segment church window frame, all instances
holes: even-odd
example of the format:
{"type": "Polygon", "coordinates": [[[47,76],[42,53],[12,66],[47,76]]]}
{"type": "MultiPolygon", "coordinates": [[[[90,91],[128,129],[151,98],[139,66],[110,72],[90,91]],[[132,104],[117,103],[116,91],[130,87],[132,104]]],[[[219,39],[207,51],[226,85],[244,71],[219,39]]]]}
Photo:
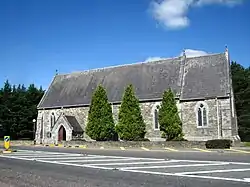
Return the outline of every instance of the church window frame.
{"type": "Polygon", "coordinates": [[[159,117],[159,105],[157,102],[157,105],[156,103],[152,109],[153,119],[153,129],[157,131],[158,130],[160,130],[159,117]]]}
{"type": "Polygon", "coordinates": [[[52,130],[55,125],[55,118],[56,120],[54,112],[52,112],[50,118],[50,125],[52,130]]]}
{"type": "Polygon", "coordinates": [[[209,108],[206,102],[202,101],[201,101],[197,103],[195,109],[196,116],[196,120],[197,128],[205,128],[209,127],[209,108]]]}

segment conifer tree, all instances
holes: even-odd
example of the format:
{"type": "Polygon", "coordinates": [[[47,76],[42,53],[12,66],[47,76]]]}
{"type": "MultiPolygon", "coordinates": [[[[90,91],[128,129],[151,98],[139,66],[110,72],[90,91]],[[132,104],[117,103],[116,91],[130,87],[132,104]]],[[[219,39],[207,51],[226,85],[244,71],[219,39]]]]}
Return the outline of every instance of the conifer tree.
{"type": "Polygon", "coordinates": [[[118,123],[116,126],[116,130],[120,138],[120,139],[128,141],[139,141],[144,140],[144,137],[146,133],[146,126],[143,120],[139,103],[139,100],[136,98],[133,87],[130,83],[125,90],[120,108],[118,116],[118,123]]]}
{"type": "Polygon", "coordinates": [[[93,94],[89,111],[88,116],[88,120],[86,128],[86,132],[90,138],[91,138],[97,141],[107,141],[114,140],[116,134],[115,131],[115,126],[112,114],[112,109],[107,96],[106,91],[100,84],[96,89],[93,94]]]}
{"type": "Polygon", "coordinates": [[[163,99],[161,104],[159,108],[159,117],[160,131],[162,131],[162,134],[165,139],[165,136],[167,140],[181,140],[183,139],[183,135],[182,131],[181,122],[178,112],[178,107],[177,109],[176,103],[173,92],[169,89],[169,90],[164,91],[163,95],[163,99]]]}

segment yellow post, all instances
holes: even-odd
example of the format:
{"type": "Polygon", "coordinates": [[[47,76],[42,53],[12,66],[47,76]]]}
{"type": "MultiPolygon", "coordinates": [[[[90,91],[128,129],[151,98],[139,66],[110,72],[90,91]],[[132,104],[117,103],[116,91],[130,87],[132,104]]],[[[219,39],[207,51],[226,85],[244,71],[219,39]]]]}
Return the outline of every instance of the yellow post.
{"type": "Polygon", "coordinates": [[[10,136],[4,136],[4,146],[7,151],[10,147],[10,136]]]}

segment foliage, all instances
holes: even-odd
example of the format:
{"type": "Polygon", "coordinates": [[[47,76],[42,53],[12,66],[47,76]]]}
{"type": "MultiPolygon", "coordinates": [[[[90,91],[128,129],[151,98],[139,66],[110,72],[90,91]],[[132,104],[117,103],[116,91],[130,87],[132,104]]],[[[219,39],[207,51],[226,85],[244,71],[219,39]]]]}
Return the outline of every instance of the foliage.
{"type": "Polygon", "coordinates": [[[108,103],[108,98],[105,89],[100,85],[99,85],[93,94],[90,107],[88,116],[88,120],[86,129],[86,133],[93,139],[99,141],[104,141],[115,140],[116,137],[115,126],[112,114],[112,108],[109,102],[108,103]]]}
{"type": "Polygon", "coordinates": [[[250,142],[244,142],[244,146],[249,147],[250,147],[250,142]]]}
{"type": "Polygon", "coordinates": [[[237,62],[232,62],[231,67],[232,79],[234,95],[235,100],[237,117],[239,130],[239,137],[240,135],[242,141],[250,141],[250,66],[249,68],[245,68],[239,64],[235,63],[237,62]]]}
{"type": "Polygon", "coordinates": [[[231,146],[232,141],[228,139],[212,139],[214,140],[210,140],[206,141],[206,145],[205,143],[207,149],[229,149],[231,146]]]}
{"type": "Polygon", "coordinates": [[[118,118],[118,123],[116,126],[116,130],[119,135],[120,139],[128,141],[143,141],[146,139],[144,139],[146,132],[146,125],[143,120],[139,103],[139,100],[136,98],[133,87],[130,83],[125,90],[122,101],[119,111],[118,118]]]}
{"type": "Polygon", "coordinates": [[[159,117],[160,131],[162,131],[162,137],[166,138],[166,140],[181,140],[183,139],[183,135],[182,131],[181,122],[178,112],[178,107],[177,109],[176,103],[173,92],[169,89],[170,90],[165,90],[163,94],[163,99],[161,104],[159,108],[159,117]]]}
{"type": "Polygon", "coordinates": [[[19,84],[16,88],[16,85],[11,85],[8,80],[4,83],[4,87],[0,91],[0,131],[0,135],[1,139],[4,135],[10,135],[12,140],[13,139],[28,138],[33,139],[33,124],[32,120],[37,118],[37,110],[36,108],[40,100],[44,93],[43,88],[37,89],[33,83],[27,88],[23,85],[19,84]]]}

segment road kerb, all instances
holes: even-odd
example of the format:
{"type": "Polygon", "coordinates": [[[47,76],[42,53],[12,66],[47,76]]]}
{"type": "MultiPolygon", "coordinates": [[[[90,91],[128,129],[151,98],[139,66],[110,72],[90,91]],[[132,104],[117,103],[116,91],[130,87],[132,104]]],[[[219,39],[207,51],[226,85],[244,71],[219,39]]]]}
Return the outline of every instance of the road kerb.
{"type": "Polygon", "coordinates": [[[149,151],[149,149],[144,147],[142,147],[140,148],[146,151],[149,151]]]}
{"type": "Polygon", "coordinates": [[[166,147],[163,149],[169,150],[167,151],[178,152],[178,150],[171,148],[166,147]]]}
{"type": "Polygon", "coordinates": [[[104,149],[104,147],[100,147],[100,149],[104,149]]]}
{"type": "Polygon", "coordinates": [[[203,152],[213,152],[205,149],[196,148],[193,148],[193,149],[203,152]]]}

